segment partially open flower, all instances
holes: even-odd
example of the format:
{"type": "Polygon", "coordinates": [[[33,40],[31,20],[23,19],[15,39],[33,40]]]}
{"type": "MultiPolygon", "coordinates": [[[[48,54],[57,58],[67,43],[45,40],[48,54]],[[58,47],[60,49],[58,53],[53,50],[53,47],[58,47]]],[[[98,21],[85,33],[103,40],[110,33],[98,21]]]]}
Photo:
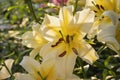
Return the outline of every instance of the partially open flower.
{"type": "Polygon", "coordinates": [[[35,57],[39,52],[42,46],[46,43],[48,42],[42,37],[41,33],[40,35],[40,31],[39,28],[40,30],[40,25],[38,23],[34,23],[36,24],[33,24],[32,29],[32,31],[28,31],[22,35],[22,44],[30,48],[34,48],[33,49],[30,54],[30,56],[35,57]]]}
{"type": "Polygon", "coordinates": [[[109,21],[111,20],[107,17],[102,15],[107,11],[113,11],[119,14],[120,12],[120,0],[86,0],[86,5],[87,9],[88,7],[93,11],[95,12],[95,21],[93,26],[89,33],[88,37],[91,38],[95,36],[99,31],[98,28],[101,23],[101,21],[107,23],[111,22],[109,21]]]}
{"type": "Polygon", "coordinates": [[[119,15],[112,11],[107,11],[109,12],[105,12],[103,15],[108,17],[110,21],[109,23],[102,22],[99,27],[100,32],[99,32],[97,36],[99,37],[97,37],[100,42],[103,42],[107,44],[109,48],[110,48],[116,52],[120,55],[120,35],[119,37],[120,31],[120,26],[119,15]]]}

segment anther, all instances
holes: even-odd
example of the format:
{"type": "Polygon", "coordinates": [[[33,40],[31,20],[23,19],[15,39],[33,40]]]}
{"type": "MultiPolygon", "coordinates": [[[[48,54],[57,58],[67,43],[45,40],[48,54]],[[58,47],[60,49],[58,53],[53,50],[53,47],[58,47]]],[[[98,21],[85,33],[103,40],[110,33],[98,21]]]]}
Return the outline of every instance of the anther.
{"type": "Polygon", "coordinates": [[[58,56],[61,57],[65,56],[66,52],[65,50],[64,52],[63,52],[58,56]]]}
{"type": "Polygon", "coordinates": [[[94,10],[95,14],[96,13],[98,12],[94,10]]]}
{"type": "Polygon", "coordinates": [[[103,6],[101,5],[100,4],[101,9],[105,10],[103,6]]]}
{"type": "Polygon", "coordinates": [[[95,3],[92,1],[91,1],[94,6],[95,6],[95,3]]]}
{"type": "Polygon", "coordinates": [[[97,4],[96,3],[96,7],[100,10],[100,6],[97,4]]]}
{"type": "Polygon", "coordinates": [[[51,47],[53,47],[57,46],[56,43],[55,45],[51,45],[51,47]]]}
{"type": "Polygon", "coordinates": [[[102,16],[102,20],[104,17],[105,16],[102,16]]]}
{"type": "Polygon", "coordinates": [[[78,53],[77,49],[73,48],[72,47],[73,52],[77,55],[78,55],[78,53]]]}
{"type": "Polygon", "coordinates": [[[71,36],[67,35],[66,38],[66,42],[69,43],[70,42],[69,37],[71,36]]]}
{"type": "Polygon", "coordinates": [[[55,47],[56,46],[63,41],[63,38],[61,38],[55,43],[57,44],[51,45],[51,47],[55,47]]]}

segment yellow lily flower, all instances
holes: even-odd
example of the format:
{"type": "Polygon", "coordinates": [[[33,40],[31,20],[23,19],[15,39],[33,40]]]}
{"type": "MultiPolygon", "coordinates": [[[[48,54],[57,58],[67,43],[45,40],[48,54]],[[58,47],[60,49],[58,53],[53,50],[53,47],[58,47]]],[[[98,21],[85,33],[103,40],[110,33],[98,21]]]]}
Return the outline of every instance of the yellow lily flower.
{"type": "Polygon", "coordinates": [[[42,25],[41,28],[42,31],[41,32],[44,38],[50,42],[45,45],[44,45],[40,51],[40,56],[41,56],[46,60],[50,58],[56,58],[56,63],[55,65],[58,71],[57,72],[61,78],[61,75],[63,79],[65,79],[71,76],[73,71],[76,59],[77,56],[81,57],[83,60],[91,64],[98,59],[98,55],[97,55],[95,50],[83,39],[91,27],[94,20],[94,13],[89,9],[85,9],[82,11],[76,12],[76,13],[74,16],[72,12],[73,11],[73,7],[71,6],[67,6],[69,7],[64,7],[60,9],[59,18],[58,18],[54,16],[46,15],[42,25]]]}
{"type": "Polygon", "coordinates": [[[99,25],[99,29],[100,31],[97,36],[98,40],[101,42],[103,42],[107,44],[107,46],[116,52],[120,55],[120,35],[119,37],[120,31],[120,24],[119,15],[112,11],[108,11],[106,12],[102,15],[109,17],[109,21],[110,20],[112,21],[108,23],[103,22],[99,25]]]}
{"type": "Polygon", "coordinates": [[[99,32],[98,28],[101,23],[101,21],[107,23],[111,22],[111,20],[107,17],[102,15],[107,11],[113,11],[119,14],[120,12],[120,0],[86,0],[86,7],[88,7],[93,11],[95,12],[95,20],[94,24],[89,33],[88,36],[90,38],[94,37],[98,32],[99,34],[99,32]]]}
{"type": "Polygon", "coordinates": [[[40,25],[36,23],[34,23],[32,27],[32,31],[28,31],[22,35],[22,44],[30,48],[34,48],[33,49],[30,54],[31,57],[35,57],[39,52],[42,46],[46,43],[48,42],[42,37],[42,35],[40,33],[40,25]]]}
{"type": "MultiPolygon", "coordinates": [[[[1,71],[0,69],[0,80],[2,80],[10,77],[10,73],[8,71],[5,66],[1,66],[0,64],[1,71]]],[[[10,72],[11,72],[11,70],[14,60],[12,59],[9,59],[5,60],[5,63],[10,72]]]]}
{"type": "Polygon", "coordinates": [[[92,9],[96,14],[96,17],[100,17],[103,12],[105,11],[112,10],[118,13],[120,13],[120,0],[86,0],[86,7],[88,7],[92,9]]]}
{"type": "MultiPolygon", "coordinates": [[[[21,63],[20,64],[28,73],[29,74],[21,73],[16,73],[15,76],[15,80],[28,80],[26,79],[31,80],[64,80],[59,78],[58,78],[54,67],[55,61],[55,59],[50,59],[42,62],[41,64],[37,61],[31,57],[27,56],[24,56],[24,57],[21,63]]],[[[77,78],[78,79],[74,79],[76,78],[76,76],[73,80],[81,80],[77,78]]],[[[72,77],[71,79],[65,79],[68,80],[72,80],[72,77]]]]}

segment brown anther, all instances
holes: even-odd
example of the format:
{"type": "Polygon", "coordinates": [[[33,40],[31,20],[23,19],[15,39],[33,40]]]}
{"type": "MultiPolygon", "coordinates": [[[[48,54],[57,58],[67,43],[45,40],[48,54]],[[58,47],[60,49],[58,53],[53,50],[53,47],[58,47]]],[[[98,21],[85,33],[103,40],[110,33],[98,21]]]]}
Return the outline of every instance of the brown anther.
{"type": "Polygon", "coordinates": [[[100,10],[100,6],[97,4],[96,3],[96,7],[100,10]]]}
{"type": "Polygon", "coordinates": [[[55,47],[56,46],[63,41],[63,38],[61,38],[55,43],[57,44],[51,45],[51,47],[55,47]]]}
{"type": "Polygon", "coordinates": [[[73,52],[77,55],[78,55],[78,53],[77,49],[73,48],[72,47],[73,52]]]}
{"type": "Polygon", "coordinates": [[[101,9],[105,10],[103,6],[101,5],[100,4],[101,9]]]}
{"type": "Polygon", "coordinates": [[[66,42],[69,43],[70,42],[69,37],[71,36],[67,35],[66,38],[66,42]]]}
{"type": "Polygon", "coordinates": [[[102,16],[102,20],[104,17],[105,16],[102,16]]]}
{"type": "Polygon", "coordinates": [[[51,45],[51,47],[53,47],[57,46],[56,43],[55,45],[51,45]]]}
{"type": "Polygon", "coordinates": [[[65,50],[64,52],[63,52],[58,56],[61,57],[65,56],[66,52],[65,50]]]}
{"type": "Polygon", "coordinates": [[[58,40],[60,42],[64,40],[65,39],[61,38],[58,40]]]}
{"type": "Polygon", "coordinates": [[[94,10],[95,14],[96,13],[98,12],[94,10]]]}

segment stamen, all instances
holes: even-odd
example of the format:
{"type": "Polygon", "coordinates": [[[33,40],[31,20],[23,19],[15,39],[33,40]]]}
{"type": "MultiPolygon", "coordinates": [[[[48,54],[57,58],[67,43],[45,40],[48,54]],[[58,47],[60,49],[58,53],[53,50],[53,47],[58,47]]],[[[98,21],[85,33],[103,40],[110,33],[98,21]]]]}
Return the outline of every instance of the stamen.
{"type": "Polygon", "coordinates": [[[94,6],[96,6],[96,4],[92,1],[91,1],[94,6]]]}
{"type": "Polygon", "coordinates": [[[63,38],[61,38],[55,43],[57,44],[51,45],[51,47],[55,47],[56,46],[63,41],[63,38]]]}
{"type": "Polygon", "coordinates": [[[65,56],[66,52],[65,50],[64,52],[63,52],[58,56],[61,57],[65,56]]]}
{"type": "Polygon", "coordinates": [[[101,9],[105,10],[103,6],[101,5],[100,4],[101,9]]]}
{"type": "Polygon", "coordinates": [[[103,19],[104,17],[105,16],[100,17],[103,19]]]}
{"type": "Polygon", "coordinates": [[[96,3],[96,7],[100,10],[100,6],[97,4],[96,3]]]}
{"type": "Polygon", "coordinates": [[[66,42],[69,43],[70,42],[69,37],[71,36],[67,35],[66,38],[66,42]]]}
{"type": "Polygon", "coordinates": [[[59,42],[63,41],[63,38],[61,38],[58,40],[59,42]]]}
{"type": "Polygon", "coordinates": [[[98,12],[94,10],[95,14],[96,13],[98,12]]]}
{"type": "Polygon", "coordinates": [[[56,43],[55,45],[51,45],[51,47],[53,47],[57,46],[56,43]]]}
{"type": "Polygon", "coordinates": [[[78,55],[78,53],[77,49],[73,48],[72,47],[73,52],[77,55],[78,55]]]}

